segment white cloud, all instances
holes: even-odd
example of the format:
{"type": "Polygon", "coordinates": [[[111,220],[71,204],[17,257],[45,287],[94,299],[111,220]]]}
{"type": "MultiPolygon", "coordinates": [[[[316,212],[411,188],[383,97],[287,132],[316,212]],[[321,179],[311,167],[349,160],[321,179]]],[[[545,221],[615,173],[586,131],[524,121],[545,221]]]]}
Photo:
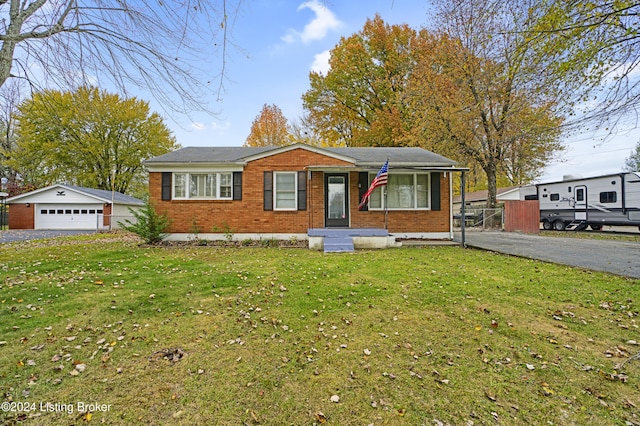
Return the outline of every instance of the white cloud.
{"type": "Polygon", "coordinates": [[[315,14],[315,18],[306,24],[302,32],[291,29],[288,34],[282,37],[282,40],[287,43],[293,43],[299,40],[306,44],[315,40],[320,40],[324,38],[329,30],[337,30],[342,24],[328,8],[318,0],[310,0],[303,3],[298,7],[298,11],[305,9],[311,9],[315,14]]]}
{"type": "Polygon", "coordinates": [[[206,129],[206,125],[202,123],[198,122],[191,122],[190,125],[191,129],[196,130],[204,130],[206,129]]]}
{"type": "Polygon", "coordinates": [[[219,122],[214,121],[213,123],[212,121],[211,127],[213,130],[220,131],[225,131],[231,128],[231,122],[227,121],[221,122],[223,123],[219,122]]]}
{"type": "Polygon", "coordinates": [[[330,58],[330,49],[325,51],[318,54],[314,55],[314,60],[311,66],[311,70],[322,75],[326,76],[330,68],[329,60],[330,58]]]}

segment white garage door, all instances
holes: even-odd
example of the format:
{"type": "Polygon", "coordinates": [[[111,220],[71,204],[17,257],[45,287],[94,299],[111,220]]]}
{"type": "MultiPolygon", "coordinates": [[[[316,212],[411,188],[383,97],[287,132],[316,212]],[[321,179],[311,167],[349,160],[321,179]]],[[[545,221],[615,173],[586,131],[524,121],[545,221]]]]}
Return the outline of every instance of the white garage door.
{"type": "Polygon", "coordinates": [[[102,204],[38,204],[36,207],[35,229],[97,229],[98,220],[102,222],[103,209],[102,204]]]}

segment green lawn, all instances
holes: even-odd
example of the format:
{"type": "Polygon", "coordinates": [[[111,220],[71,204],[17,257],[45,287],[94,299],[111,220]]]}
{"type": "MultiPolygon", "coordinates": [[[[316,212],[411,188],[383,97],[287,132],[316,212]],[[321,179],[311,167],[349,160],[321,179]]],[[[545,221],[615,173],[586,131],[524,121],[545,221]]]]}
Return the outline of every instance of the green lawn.
{"type": "Polygon", "coordinates": [[[456,247],[405,248],[329,255],[304,249],[198,247],[139,247],[136,239],[117,234],[0,245],[0,387],[2,424],[159,424],[364,425],[502,424],[607,425],[640,424],[640,361],[628,358],[640,352],[638,326],[640,281],[456,247]]]}

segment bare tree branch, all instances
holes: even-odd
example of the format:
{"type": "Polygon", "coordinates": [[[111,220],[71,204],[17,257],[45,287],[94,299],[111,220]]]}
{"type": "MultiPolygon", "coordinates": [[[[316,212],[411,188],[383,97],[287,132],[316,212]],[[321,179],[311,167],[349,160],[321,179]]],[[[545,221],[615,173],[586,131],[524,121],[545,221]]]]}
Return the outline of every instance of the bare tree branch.
{"type": "Polygon", "coordinates": [[[126,95],[134,86],[147,88],[168,112],[188,112],[198,110],[208,110],[207,104],[212,94],[220,97],[224,89],[226,68],[227,44],[230,36],[229,9],[236,13],[242,0],[171,0],[163,1],[141,0],[35,0],[29,3],[18,0],[1,0],[0,8],[0,87],[10,78],[23,78],[42,88],[52,85],[59,87],[76,87],[80,85],[109,82],[126,95]]]}

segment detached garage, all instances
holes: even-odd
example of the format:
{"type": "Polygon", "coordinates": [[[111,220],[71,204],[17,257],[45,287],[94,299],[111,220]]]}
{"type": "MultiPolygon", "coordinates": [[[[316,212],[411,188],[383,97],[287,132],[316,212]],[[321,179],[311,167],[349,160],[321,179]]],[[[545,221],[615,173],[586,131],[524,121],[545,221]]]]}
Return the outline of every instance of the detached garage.
{"type": "Polygon", "coordinates": [[[107,230],[117,226],[117,222],[131,218],[129,208],[137,209],[143,206],[143,201],[121,193],[62,184],[58,184],[16,196],[8,199],[6,203],[10,206],[9,223],[9,229],[46,229],[69,230],[107,230]]]}

